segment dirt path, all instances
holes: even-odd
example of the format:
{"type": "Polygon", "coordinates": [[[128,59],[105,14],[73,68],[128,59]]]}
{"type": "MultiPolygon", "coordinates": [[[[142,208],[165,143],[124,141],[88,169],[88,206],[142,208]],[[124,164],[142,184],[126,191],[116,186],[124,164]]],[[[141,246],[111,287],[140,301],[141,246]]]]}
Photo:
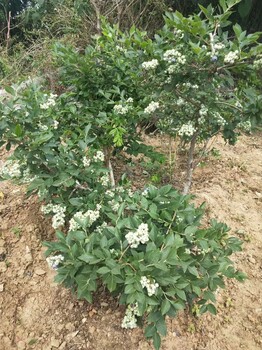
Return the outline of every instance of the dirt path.
{"type": "MultiPolygon", "coordinates": [[[[144,340],[142,330],[124,331],[120,326],[124,311],[101,290],[102,297],[92,305],[76,300],[69,291],[53,284],[53,273],[49,269],[43,256],[41,241],[45,239],[52,239],[53,233],[50,223],[41,216],[36,198],[26,198],[22,189],[4,181],[0,185],[0,350],[30,349],[49,350],[53,349],[76,350],[88,349],[95,350],[148,350],[154,348],[144,340]]],[[[183,313],[176,320],[169,320],[168,336],[163,341],[163,350],[189,350],[193,349],[222,350],[253,350],[262,348],[262,206],[262,139],[260,134],[253,137],[243,137],[235,147],[226,146],[219,140],[215,146],[221,153],[221,158],[209,162],[205,167],[197,169],[192,190],[197,196],[196,202],[207,201],[207,217],[215,217],[227,223],[232,229],[232,233],[239,235],[245,240],[244,251],[237,254],[234,258],[238,267],[248,274],[249,278],[244,284],[229,282],[225,291],[221,291],[218,298],[218,316],[205,315],[198,320],[183,313]]]]}

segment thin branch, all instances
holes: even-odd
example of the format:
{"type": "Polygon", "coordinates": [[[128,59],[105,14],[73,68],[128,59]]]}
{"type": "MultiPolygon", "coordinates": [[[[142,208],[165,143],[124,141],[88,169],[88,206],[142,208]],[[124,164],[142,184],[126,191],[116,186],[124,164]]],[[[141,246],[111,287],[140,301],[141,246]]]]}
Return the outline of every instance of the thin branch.
{"type": "Polygon", "coordinates": [[[113,188],[115,188],[115,181],[113,169],[110,158],[108,161],[109,174],[111,186],[113,188]]]}
{"type": "Polygon", "coordinates": [[[90,1],[94,8],[95,10],[97,23],[96,21],[96,28],[99,34],[101,34],[101,22],[100,15],[101,17],[100,9],[97,3],[96,4],[96,0],[90,0],[90,1]]]}
{"type": "Polygon", "coordinates": [[[190,147],[189,151],[187,169],[186,180],[184,185],[183,194],[186,195],[188,194],[192,183],[192,179],[194,167],[194,155],[196,143],[197,138],[199,134],[199,131],[195,132],[192,138],[190,143],[190,147]]]}

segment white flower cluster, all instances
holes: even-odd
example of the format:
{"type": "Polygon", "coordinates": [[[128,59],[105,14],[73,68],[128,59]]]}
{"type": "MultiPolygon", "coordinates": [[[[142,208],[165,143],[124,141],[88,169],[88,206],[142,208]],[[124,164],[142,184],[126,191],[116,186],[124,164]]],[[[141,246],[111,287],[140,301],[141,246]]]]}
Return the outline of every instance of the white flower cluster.
{"type": "Polygon", "coordinates": [[[20,163],[16,160],[7,160],[4,164],[0,170],[0,176],[4,176],[3,177],[7,176],[12,178],[16,178],[21,177],[20,163]]]}
{"type": "Polygon", "coordinates": [[[64,225],[65,221],[65,215],[66,207],[59,205],[47,204],[46,206],[42,206],[41,209],[41,211],[45,214],[53,213],[55,214],[52,219],[52,227],[55,229],[59,228],[60,226],[64,225]]]}
{"type": "Polygon", "coordinates": [[[60,205],[56,205],[54,206],[53,207],[53,211],[55,214],[52,219],[52,227],[55,229],[59,228],[60,226],[64,225],[65,221],[65,215],[66,207],[64,207],[60,205]]]}
{"type": "Polygon", "coordinates": [[[48,99],[45,103],[41,104],[40,103],[40,108],[46,110],[50,107],[53,106],[55,106],[56,102],[55,103],[55,99],[57,96],[58,95],[54,94],[51,93],[48,99]]]}
{"type": "Polygon", "coordinates": [[[152,296],[152,295],[156,294],[157,289],[159,286],[159,284],[154,281],[156,280],[151,280],[145,276],[142,276],[140,280],[142,287],[147,289],[148,296],[152,296]]]}
{"type": "MultiPolygon", "coordinates": [[[[167,68],[166,72],[171,75],[177,72],[177,67],[178,69],[177,65],[173,64],[171,65],[167,68]]],[[[167,83],[170,83],[171,81],[169,76],[169,79],[167,79],[167,83]]]]}
{"type": "Polygon", "coordinates": [[[120,203],[115,201],[116,200],[111,200],[113,201],[109,201],[108,203],[111,207],[112,211],[117,212],[120,206],[120,203]]]}
{"type": "Polygon", "coordinates": [[[47,264],[48,262],[49,267],[55,270],[59,267],[59,263],[60,265],[64,260],[64,256],[62,255],[57,255],[55,256],[51,256],[46,258],[47,264]]]}
{"type": "Polygon", "coordinates": [[[255,60],[254,60],[253,64],[255,69],[261,69],[262,67],[262,57],[259,58],[255,60]]]}
{"type": "Polygon", "coordinates": [[[131,248],[137,248],[140,243],[143,244],[144,244],[149,241],[149,238],[148,225],[143,223],[139,225],[138,229],[134,232],[130,232],[127,234],[125,236],[131,248]]]}
{"type": "Polygon", "coordinates": [[[105,222],[104,221],[101,225],[96,227],[96,232],[100,234],[104,233],[103,232],[103,230],[106,226],[107,228],[107,223],[105,222]]]}
{"type": "Polygon", "coordinates": [[[192,123],[193,122],[188,122],[187,124],[183,124],[179,130],[178,131],[178,135],[182,137],[189,137],[193,136],[194,132],[196,131],[192,123]]]}
{"type": "Polygon", "coordinates": [[[40,189],[37,194],[39,195],[37,196],[41,199],[45,198],[47,196],[48,192],[48,190],[46,189],[40,189]]]}
{"type": "Polygon", "coordinates": [[[54,120],[53,124],[53,128],[56,129],[58,129],[59,122],[56,120],[54,120]]]}
{"type": "Polygon", "coordinates": [[[109,189],[107,191],[106,189],[105,195],[106,195],[112,198],[115,196],[115,192],[113,190],[109,189]]]}
{"type": "Polygon", "coordinates": [[[110,181],[109,176],[110,175],[106,174],[102,176],[99,181],[102,185],[102,186],[106,186],[105,187],[109,185],[110,181]]]}
{"type": "Polygon", "coordinates": [[[174,32],[175,35],[177,39],[181,39],[185,36],[184,35],[183,31],[179,29],[175,29],[174,32]]]}
{"type": "Polygon", "coordinates": [[[133,101],[134,101],[132,97],[130,97],[125,101],[128,103],[133,103],[133,101]]]}
{"type": "Polygon", "coordinates": [[[218,42],[219,43],[215,43],[214,46],[213,45],[215,51],[219,51],[224,49],[225,47],[226,46],[222,43],[218,42]]]}
{"type": "Polygon", "coordinates": [[[142,68],[146,70],[148,70],[155,69],[159,64],[158,60],[156,59],[152,59],[154,60],[143,62],[142,64],[142,68]]]}
{"type": "Polygon", "coordinates": [[[133,305],[129,305],[126,310],[126,311],[121,327],[124,328],[128,329],[132,329],[137,327],[137,320],[136,316],[140,316],[137,303],[133,305]]]}
{"type": "Polygon", "coordinates": [[[126,106],[124,106],[120,104],[119,105],[115,105],[113,108],[113,109],[115,112],[116,113],[122,115],[126,115],[128,111],[128,107],[126,106]]]}
{"type": "Polygon", "coordinates": [[[179,97],[177,101],[176,102],[177,106],[181,106],[184,105],[185,101],[183,98],[179,97]]]}
{"type": "Polygon", "coordinates": [[[226,124],[226,120],[219,114],[221,113],[216,112],[215,111],[213,115],[216,122],[219,126],[224,126],[226,124]]]}
{"type": "Polygon", "coordinates": [[[246,132],[250,132],[251,130],[252,125],[250,121],[244,121],[246,122],[242,122],[238,124],[238,128],[241,130],[245,131],[246,132]]]}
{"type": "Polygon", "coordinates": [[[101,161],[99,162],[103,162],[105,158],[105,156],[103,152],[101,151],[97,151],[95,155],[93,156],[93,160],[96,162],[101,161]]]}
{"type": "Polygon", "coordinates": [[[237,59],[239,58],[239,54],[237,50],[235,51],[231,51],[225,56],[224,61],[225,64],[234,64],[237,59]]]}
{"type": "Polygon", "coordinates": [[[208,108],[203,104],[201,104],[201,107],[199,111],[199,115],[202,117],[203,117],[207,116],[208,112],[208,108]]]}
{"type": "Polygon", "coordinates": [[[101,205],[98,204],[96,207],[96,210],[88,210],[88,211],[84,213],[81,211],[78,212],[74,214],[73,218],[70,219],[69,224],[69,231],[74,231],[80,228],[82,225],[87,224],[88,224],[89,227],[99,218],[100,214],[101,205]]]}
{"type": "Polygon", "coordinates": [[[156,111],[160,106],[158,102],[155,102],[153,101],[145,108],[144,113],[150,114],[156,111]]]}
{"type": "Polygon", "coordinates": [[[166,51],[163,56],[163,60],[169,62],[169,63],[174,62],[176,62],[183,65],[184,64],[186,63],[186,56],[183,55],[178,51],[174,49],[171,49],[166,51]]]}
{"type": "Polygon", "coordinates": [[[33,181],[35,179],[36,179],[37,176],[32,176],[29,169],[28,168],[24,170],[23,173],[23,183],[29,183],[33,181]]]}
{"type": "Polygon", "coordinates": [[[83,161],[84,168],[85,167],[89,167],[91,163],[91,160],[89,159],[85,156],[84,156],[82,161],[83,161]]]}
{"type": "Polygon", "coordinates": [[[199,86],[196,84],[192,84],[189,82],[185,82],[187,83],[183,83],[182,86],[188,88],[197,89],[195,90],[199,89],[199,86]]]}
{"type": "Polygon", "coordinates": [[[40,130],[43,131],[47,131],[48,130],[48,126],[43,124],[40,122],[37,124],[40,130]]]}

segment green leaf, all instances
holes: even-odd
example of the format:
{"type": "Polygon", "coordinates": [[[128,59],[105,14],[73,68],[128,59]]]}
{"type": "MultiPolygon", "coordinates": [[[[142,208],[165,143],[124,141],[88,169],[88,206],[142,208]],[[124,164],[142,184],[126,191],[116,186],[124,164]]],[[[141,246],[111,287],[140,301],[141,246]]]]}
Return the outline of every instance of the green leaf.
{"type": "Polygon", "coordinates": [[[167,329],[165,319],[163,316],[162,318],[161,318],[156,322],[156,326],[157,330],[162,336],[166,336],[167,332],[167,329]]]}
{"type": "Polygon", "coordinates": [[[189,272],[193,275],[197,277],[199,277],[198,271],[197,270],[195,266],[189,266],[188,269],[189,272]]]}
{"type": "Polygon", "coordinates": [[[106,274],[110,272],[110,269],[107,267],[105,266],[100,268],[97,270],[97,274],[98,273],[103,275],[106,274]]]}
{"type": "Polygon", "coordinates": [[[15,89],[10,86],[6,86],[5,89],[5,91],[13,96],[17,95],[16,94],[15,90],[13,90],[15,89]]]}
{"type": "Polygon", "coordinates": [[[23,132],[22,126],[19,124],[18,123],[15,127],[15,135],[18,137],[22,136],[23,132]]]}
{"type": "Polygon", "coordinates": [[[212,304],[208,304],[207,307],[207,309],[211,314],[216,315],[217,313],[216,307],[212,304]]]}
{"type": "Polygon", "coordinates": [[[161,345],[161,338],[157,332],[156,331],[153,335],[153,344],[156,350],[159,350],[161,345]]]}
{"type": "Polygon", "coordinates": [[[171,306],[171,305],[168,299],[164,299],[162,303],[161,304],[161,314],[164,315],[168,312],[171,306]]]}
{"type": "Polygon", "coordinates": [[[135,292],[135,288],[134,288],[133,284],[130,284],[126,285],[124,292],[124,293],[129,294],[131,294],[135,292]]]}
{"type": "Polygon", "coordinates": [[[176,293],[178,297],[185,301],[187,301],[187,298],[185,292],[182,290],[176,289],[176,293]]]}

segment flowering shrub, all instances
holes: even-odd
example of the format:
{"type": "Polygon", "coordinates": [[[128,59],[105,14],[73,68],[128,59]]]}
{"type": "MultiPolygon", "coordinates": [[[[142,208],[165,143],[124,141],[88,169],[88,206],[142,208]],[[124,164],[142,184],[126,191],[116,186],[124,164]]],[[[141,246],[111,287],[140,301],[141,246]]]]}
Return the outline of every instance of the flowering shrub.
{"type": "Polygon", "coordinates": [[[139,319],[144,324],[146,338],[153,338],[156,349],[160,347],[160,335],[166,335],[165,319],[167,315],[173,317],[188,304],[200,313],[207,311],[215,314],[215,290],[224,287],[224,277],[243,279],[245,275],[235,270],[229,257],[232,253],[241,249],[241,242],[228,234],[229,228],[225,225],[212,220],[209,228],[201,228],[201,221],[204,211],[204,206],[196,208],[189,203],[190,197],[181,195],[169,185],[160,188],[150,187],[144,192],[136,191],[131,196],[125,191],[118,193],[118,201],[121,197],[121,203],[116,213],[112,212],[107,194],[100,202],[100,210],[91,221],[88,216],[73,215],[77,225],[70,228],[66,236],[57,230],[57,242],[44,242],[48,249],[46,253],[57,271],[56,281],[76,291],[79,298],[92,302],[92,295],[101,283],[111,292],[119,296],[119,302],[128,306],[122,324],[122,328],[135,328],[139,319]]]}
{"type": "Polygon", "coordinates": [[[119,302],[127,307],[122,327],[133,328],[140,322],[144,323],[146,337],[152,339],[157,350],[160,346],[160,336],[166,334],[165,316],[175,316],[178,311],[190,304],[199,314],[207,311],[215,313],[215,290],[224,287],[224,277],[242,279],[245,275],[235,270],[229,257],[232,253],[241,249],[241,242],[228,234],[229,229],[224,224],[212,221],[209,227],[200,226],[205,207],[195,208],[189,201],[191,197],[180,194],[170,186],[133,191],[123,175],[119,182],[115,179],[112,158],[117,158],[123,149],[130,154],[144,153],[155,158],[157,153],[141,143],[138,126],[144,121],[154,121],[161,130],[190,143],[188,179],[185,194],[189,189],[195,143],[208,139],[218,132],[222,132],[226,140],[234,143],[240,130],[249,130],[251,123],[250,110],[254,118],[260,110],[261,94],[253,100],[254,90],[250,90],[250,81],[261,65],[261,57],[255,55],[262,51],[257,42],[258,34],[246,35],[238,25],[234,26],[235,39],[230,39],[224,29],[232,6],[237,0],[220,1],[224,12],[215,16],[211,7],[207,9],[201,7],[202,13],[186,19],[179,13],[167,14],[165,27],[152,39],[133,27],[127,34],[105,24],[100,37],[95,37],[82,55],[72,47],[56,45],[54,52],[60,76],[61,94],[48,93],[35,83],[24,89],[6,88],[11,96],[0,104],[0,141],[8,150],[15,145],[12,157],[2,166],[0,175],[2,179],[10,178],[27,183],[29,193],[37,193],[43,203],[42,213],[51,217],[57,238],[57,242],[46,242],[49,265],[57,270],[56,281],[77,292],[78,297],[92,302],[92,295],[100,284],[119,297],[119,302]]]}

